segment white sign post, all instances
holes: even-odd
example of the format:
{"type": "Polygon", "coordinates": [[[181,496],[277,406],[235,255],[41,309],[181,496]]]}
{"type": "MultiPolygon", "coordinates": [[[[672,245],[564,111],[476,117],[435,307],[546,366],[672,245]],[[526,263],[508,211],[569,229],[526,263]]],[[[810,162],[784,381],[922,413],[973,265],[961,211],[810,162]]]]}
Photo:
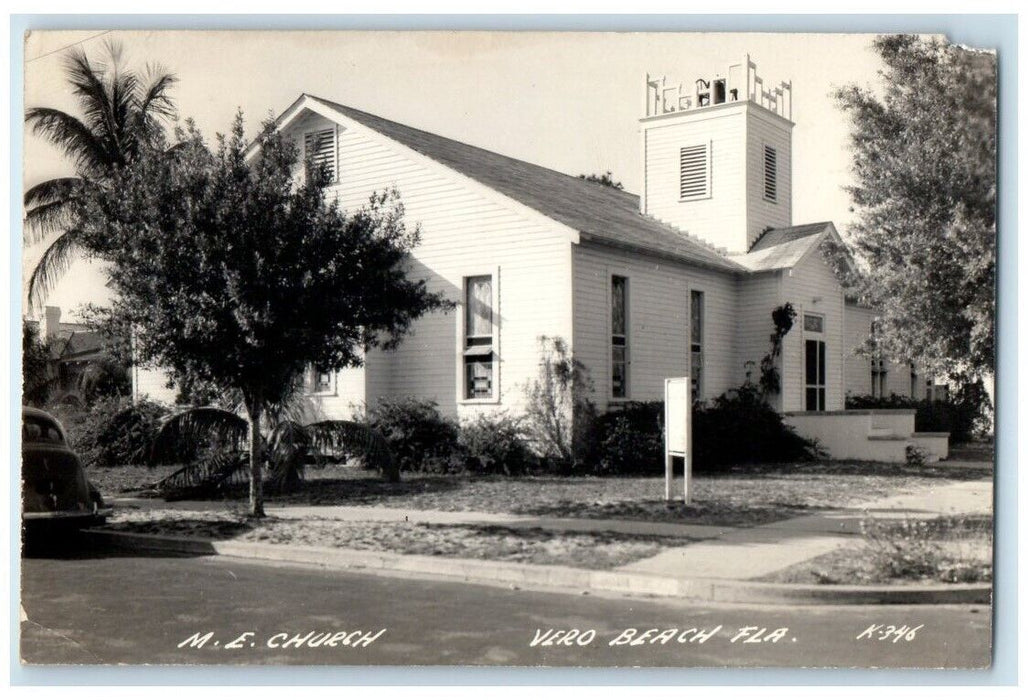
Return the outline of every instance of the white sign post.
{"type": "Polygon", "coordinates": [[[691,384],[688,377],[665,378],[665,499],[670,501],[673,478],[673,457],[682,457],[684,465],[684,478],[683,497],[686,504],[691,502],[691,476],[692,476],[690,447],[691,439],[691,384]]]}

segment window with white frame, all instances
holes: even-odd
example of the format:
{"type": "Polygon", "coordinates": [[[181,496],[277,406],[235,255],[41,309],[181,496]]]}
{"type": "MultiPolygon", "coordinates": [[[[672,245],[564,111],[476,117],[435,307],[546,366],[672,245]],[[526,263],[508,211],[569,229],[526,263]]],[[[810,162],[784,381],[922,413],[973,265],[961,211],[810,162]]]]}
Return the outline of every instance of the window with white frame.
{"type": "Polygon", "coordinates": [[[309,168],[322,169],[327,173],[329,182],[336,182],[338,178],[338,152],[335,126],[330,128],[307,132],[304,137],[304,156],[309,168]]]}
{"type": "Polygon", "coordinates": [[[684,147],[680,148],[680,199],[687,200],[707,198],[711,196],[711,147],[709,143],[684,147]]]}
{"type": "Polygon", "coordinates": [[[463,382],[463,398],[469,400],[494,398],[494,389],[495,361],[493,303],[494,283],[492,274],[465,278],[464,301],[464,337],[463,360],[464,367],[463,382]]]}
{"type": "Polygon", "coordinates": [[[691,290],[690,295],[690,374],[692,401],[702,400],[703,360],[704,296],[703,291],[691,290]]]}
{"type": "Polygon", "coordinates": [[[304,374],[304,389],[307,394],[329,394],[333,393],[335,389],[334,385],[335,373],[330,370],[309,365],[304,374]]]}
{"type": "Polygon", "coordinates": [[[773,202],[777,202],[777,174],[778,172],[777,149],[771,146],[764,145],[764,198],[769,201],[773,202]]]}
{"type": "Polygon", "coordinates": [[[626,277],[615,275],[611,277],[611,397],[616,398],[628,398],[628,347],[629,343],[628,328],[628,281],[626,277]]]}
{"type": "Polygon", "coordinates": [[[804,314],[804,320],[805,404],[805,410],[812,411],[826,411],[826,383],[827,347],[823,337],[825,322],[824,317],[816,314],[804,314]]]}

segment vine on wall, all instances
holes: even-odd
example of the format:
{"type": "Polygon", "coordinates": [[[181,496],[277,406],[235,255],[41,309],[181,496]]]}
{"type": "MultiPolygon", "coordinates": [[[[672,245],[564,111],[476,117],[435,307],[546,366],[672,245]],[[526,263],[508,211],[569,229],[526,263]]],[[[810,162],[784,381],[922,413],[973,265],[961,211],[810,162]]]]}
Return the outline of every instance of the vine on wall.
{"type": "Polygon", "coordinates": [[[797,312],[789,301],[772,310],[771,314],[774,325],[774,331],[770,336],[770,347],[768,353],[761,359],[759,385],[761,392],[765,398],[780,392],[781,388],[781,380],[778,368],[778,359],[781,355],[782,342],[786,334],[791,330],[797,312]]]}

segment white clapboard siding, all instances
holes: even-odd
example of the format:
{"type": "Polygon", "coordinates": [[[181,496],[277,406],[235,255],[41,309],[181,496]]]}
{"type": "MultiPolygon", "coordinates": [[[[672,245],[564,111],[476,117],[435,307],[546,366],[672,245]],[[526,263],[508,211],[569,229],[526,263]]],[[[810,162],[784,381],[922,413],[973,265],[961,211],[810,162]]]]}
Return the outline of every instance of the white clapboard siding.
{"type": "Polygon", "coordinates": [[[791,210],[791,128],[785,120],[760,108],[751,107],[747,113],[747,140],[748,144],[746,172],[748,195],[746,202],[746,216],[747,244],[751,245],[766,228],[786,227],[792,225],[791,210]],[[765,145],[775,149],[776,171],[776,200],[771,202],[765,197],[765,145]]]}
{"type": "Polygon", "coordinates": [[[705,304],[703,395],[707,398],[716,396],[737,383],[738,373],[734,371],[733,340],[736,306],[735,283],[732,276],[709,272],[660,259],[613,249],[592,243],[584,243],[574,247],[574,355],[587,368],[594,387],[593,401],[603,411],[610,401],[610,330],[611,324],[609,288],[611,275],[628,277],[629,367],[629,400],[644,401],[663,399],[664,378],[686,375],[689,365],[688,320],[690,289],[704,292],[705,304]]]}
{"type": "MultiPolygon", "coordinates": [[[[409,226],[420,225],[421,242],[414,252],[410,275],[427,280],[429,288],[460,304],[464,276],[499,273],[499,349],[498,378],[501,395],[498,404],[463,403],[458,395],[459,324],[462,309],[423,317],[396,351],[371,350],[366,359],[363,382],[339,383],[352,388],[354,395],[339,397],[339,403],[373,403],[377,398],[415,395],[437,401],[443,411],[450,415],[499,410],[519,411],[523,408],[526,385],[538,376],[538,335],[570,337],[570,242],[563,231],[488,198],[443,167],[428,162],[382,136],[340,126],[338,183],[329,189],[345,210],[363,206],[372,192],[396,187],[405,209],[405,219],[409,226]]],[[[324,118],[311,116],[296,125],[296,134],[329,122],[324,118]]]]}
{"type": "MultiPolygon", "coordinates": [[[[758,382],[760,375],[760,365],[762,358],[770,351],[770,337],[774,330],[774,323],[771,315],[774,308],[784,302],[780,299],[782,283],[780,271],[774,271],[765,273],[741,277],[737,282],[738,298],[738,310],[735,341],[736,353],[735,364],[740,373],[739,381],[744,381],[748,363],[753,363],[750,367],[751,381],[758,382]]],[[[780,402],[780,397],[776,397],[776,401],[780,402]]]]}
{"type": "Polygon", "coordinates": [[[803,314],[807,312],[825,316],[823,339],[826,343],[826,410],[840,410],[844,408],[843,370],[848,354],[844,341],[845,307],[843,292],[833,272],[819,250],[814,250],[789,272],[785,272],[782,281],[782,300],[792,303],[797,313],[794,325],[783,341],[782,374],[782,411],[805,410],[804,401],[805,378],[804,373],[804,345],[803,314]]]}
{"type": "Polygon", "coordinates": [[[148,399],[160,403],[169,405],[174,404],[178,392],[176,388],[168,386],[169,378],[167,373],[162,370],[137,367],[133,367],[132,371],[133,385],[133,401],[148,399]]]}
{"type": "Polygon", "coordinates": [[[744,171],[745,113],[739,108],[713,110],[707,114],[681,115],[672,119],[644,122],[644,197],[646,213],[703,239],[714,245],[738,252],[744,252],[745,232],[744,171]],[[708,197],[683,199],[681,185],[682,148],[709,147],[710,184],[708,197]]]}
{"type": "Polygon", "coordinates": [[[854,395],[867,395],[871,393],[871,364],[869,356],[856,352],[869,337],[872,322],[875,315],[872,310],[852,303],[847,303],[845,307],[846,316],[844,334],[845,370],[845,392],[854,395]]]}

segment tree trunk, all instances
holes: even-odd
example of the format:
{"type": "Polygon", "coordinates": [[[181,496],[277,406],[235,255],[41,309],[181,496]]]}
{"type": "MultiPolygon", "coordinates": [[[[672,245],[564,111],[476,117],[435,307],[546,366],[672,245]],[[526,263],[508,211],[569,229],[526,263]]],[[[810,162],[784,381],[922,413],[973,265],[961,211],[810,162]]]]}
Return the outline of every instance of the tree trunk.
{"type": "Polygon", "coordinates": [[[265,518],[263,494],[263,476],[262,471],[263,447],[260,429],[261,407],[260,401],[256,399],[247,399],[246,405],[248,424],[250,478],[249,501],[251,517],[265,518]]]}

